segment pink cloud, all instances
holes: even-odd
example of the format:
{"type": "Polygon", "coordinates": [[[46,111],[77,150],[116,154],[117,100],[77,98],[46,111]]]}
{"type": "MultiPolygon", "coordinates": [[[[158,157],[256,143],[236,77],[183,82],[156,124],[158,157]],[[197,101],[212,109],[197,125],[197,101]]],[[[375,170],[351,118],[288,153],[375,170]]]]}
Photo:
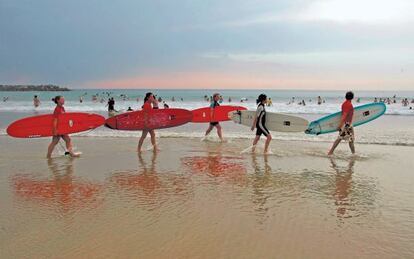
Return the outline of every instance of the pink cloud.
{"type": "Polygon", "coordinates": [[[185,72],[181,73],[173,73],[158,75],[151,75],[92,81],[81,84],[82,87],[93,88],[117,88],[121,89],[136,88],[178,89],[253,89],[257,88],[264,89],[309,89],[307,90],[318,89],[336,90],[345,89],[361,89],[374,90],[387,88],[389,84],[393,85],[398,84],[402,86],[408,83],[403,80],[397,80],[395,79],[389,80],[377,77],[373,78],[362,78],[362,76],[358,76],[351,78],[347,75],[285,75],[281,76],[277,75],[259,75],[251,73],[244,73],[240,74],[230,73],[200,72],[185,72]]]}

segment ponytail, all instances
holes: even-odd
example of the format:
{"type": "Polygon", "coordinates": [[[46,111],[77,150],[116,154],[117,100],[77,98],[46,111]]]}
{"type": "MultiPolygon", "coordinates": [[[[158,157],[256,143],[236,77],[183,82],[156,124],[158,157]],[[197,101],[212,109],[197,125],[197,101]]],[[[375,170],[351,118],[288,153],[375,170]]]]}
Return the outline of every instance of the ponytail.
{"type": "Polygon", "coordinates": [[[56,97],[52,98],[52,101],[56,104],[58,104],[58,102],[62,96],[58,95],[59,96],[54,96],[56,97]]]}

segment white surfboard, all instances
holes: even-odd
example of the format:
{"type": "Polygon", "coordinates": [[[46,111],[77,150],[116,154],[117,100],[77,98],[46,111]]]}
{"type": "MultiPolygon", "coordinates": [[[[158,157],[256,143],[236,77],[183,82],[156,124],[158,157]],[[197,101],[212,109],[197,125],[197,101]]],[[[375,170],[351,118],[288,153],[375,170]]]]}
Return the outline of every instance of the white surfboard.
{"type": "MultiPolygon", "coordinates": [[[[308,126],[309,122],[307,120],[300,117],[278,113],[266,112],[266,128],[271,131],[284,132],[302,132],[306,130],[308,126]]],[[[256,111],[245,110],[241,111],[229,112],[229,118],[235,123],[244,125],[250,127],[252,126],[254,120],[256,115],[256,111]]]]}

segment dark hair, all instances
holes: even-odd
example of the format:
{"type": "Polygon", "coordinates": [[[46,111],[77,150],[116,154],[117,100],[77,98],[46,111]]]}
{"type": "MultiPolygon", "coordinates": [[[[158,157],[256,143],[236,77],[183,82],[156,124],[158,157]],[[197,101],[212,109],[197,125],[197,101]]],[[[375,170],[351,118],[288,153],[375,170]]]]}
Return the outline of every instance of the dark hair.
{"type": "Polygon", "coordinates": [[[152,92],[147,92],[144,99],[144,103],[148,100],[151,95],[153,95],[152,92]]]}
{"type": "Polygon", "coordinates": [[[56,105],[62,96],[58,95],[59,96],[54,96],[56,97],[52,98],[52,100],[56,105]]]}
{"type": "Polygon", "coordinates": [[[268,97],[264,94],[260,94],[258,97],[258,99],[256,101],[257,105],[258,104],[266,100],[267,98],[268,97]]]}
{"type": "Polygon", "coordinates": [[[354,97],[354,93],[352,91],[348,91],[345,96],[346,100],[352,100],[354,97]]]}
{"type": "Polygon", "coordinates": [[[37,98],[37,95],[34,95],[34,98],[37,98]]]}

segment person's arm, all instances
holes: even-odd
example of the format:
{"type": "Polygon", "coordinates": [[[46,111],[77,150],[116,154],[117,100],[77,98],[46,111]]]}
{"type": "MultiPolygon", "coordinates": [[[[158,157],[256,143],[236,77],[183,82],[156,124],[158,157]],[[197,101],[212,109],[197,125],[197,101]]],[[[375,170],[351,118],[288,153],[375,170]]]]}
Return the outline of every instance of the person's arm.
{"type": "Polygon", "coordinates": [[[255,116],[255,118],[253,122],[253,124],[251,128],[252,131],[255,129],[257,121],[257,116],[255,116]]]}
{"type": "Polygon", "coordinates": [[[158,104],[158,100],[156,99],[154,99],[153,104],[153,109],[158,109],[159,108],[158,104]]]}
{"type": "Polygon", "coordinates": [[[215,107],[214,104],[214,100],[210,105],[210,119],[212,120],[214,116],[214,111],[215,107]]]}
{"type": "Polygon", "coordinates": [[[258,106],[255,116],[251,129],[253,131],[255,128],[257,123],[257,119],[261,111],[261,110],[258,106]]]}
{"type": "Polygon", "coordinates": [[[340,123],[337,129],[340,130],[343,126],[345,123],[345,121],[347,117],[348,113],[347,113],[343,111],[342,114],[341,118],[340,123]]]}
{"type": "Polygon", "coordinates": [[[57,135],[57,132],[58,118],[56,117],[53,118],[52,129],[52,135],[55,136],[57,135]]]}
{"type": "Polygon", "coordinates": [[[146,109],[144,109],[144,128],[146,128],[148,124],[148,120],[149,118],[148,114],[148,110],[146,109]]]}

